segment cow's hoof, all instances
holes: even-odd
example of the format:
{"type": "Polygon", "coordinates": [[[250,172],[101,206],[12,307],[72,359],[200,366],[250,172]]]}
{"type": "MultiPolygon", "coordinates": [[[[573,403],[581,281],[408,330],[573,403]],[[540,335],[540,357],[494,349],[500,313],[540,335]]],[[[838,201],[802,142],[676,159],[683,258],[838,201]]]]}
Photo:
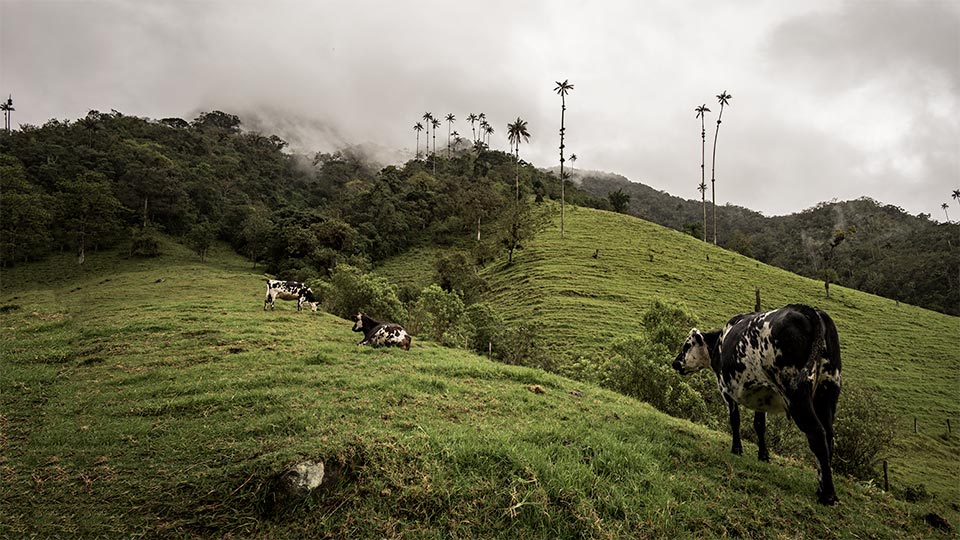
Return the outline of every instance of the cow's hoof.
{"type": "Polygon", "coordinates": [[[839,501],[838,497],[833,493],[827,494],[823,494],[819,489],[817,493],[818,497],[818,503],[825,506],[832,506],[839,501]]]}

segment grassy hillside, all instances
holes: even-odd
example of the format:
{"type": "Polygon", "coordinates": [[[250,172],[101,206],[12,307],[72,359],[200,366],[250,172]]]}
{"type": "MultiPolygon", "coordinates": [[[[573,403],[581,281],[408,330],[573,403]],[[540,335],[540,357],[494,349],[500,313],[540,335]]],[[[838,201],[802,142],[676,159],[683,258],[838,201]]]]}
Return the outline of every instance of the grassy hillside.
{"type": "Polygon", "coordinates": [[[586,538],[742,537],[747,538],[938,538],[948,534],[923,522],[928,511],[945,512],[939,504],[909,504],[894,499],[871,485],[839,479],[840,506],[825,509],[814,504],[815,474],[808,465],[775,457],[772,465],[729,455],[727,436],[661,414],[634,400],[539,371],[497,364],[461,351],[444,349],[418,339],[411,351],[358,349],[349,323],[322,313],[296,312],[288,302],[273,312],[262,312],[262,276],[231,255],[216,252],[204,266],[173,244],[160,259],[132,262],[111,254],[91,255],[83,272],[63,259],[2,272],[0,368],[0,538],[586,538]],[[279,514],[264,511],[265,490],[274,474],[307,458],[323,459],[334,478],[308,503],[279,514]]]}
{"type": "Polygon", "coordinates": [[[636,331],[641,314],[657,299],[683,304],[696,315],[704,329],[720,328],[733,314],[753,311],[756,287],[761,289],[763,309],[770,309],[797,301],[822,308],[834,318],[840,332],[845,380],[874,387],[899,416],[897,455],[891,457],[891,482],[922,483],[956,503],[960,500],[960,436],[945,437],[948,418],[955,427],[960,421],[960,319],[837,286],[831,286],[831,298],[825,298],[823,284],[700,242],[693,237],[628,216],[578,207],[568,214],[566,239],[561,242],[557,227],[545,232],[515,258],[514,266],[498,266],[486,274],[493,288],[492,302],[513,320],[535,320],[539,326],[542,345],[559,365],[581,356],[590,357],[619,337],[636,331]],[[913,418],[918,421],[919,433],[913,434],[913,418]]]}

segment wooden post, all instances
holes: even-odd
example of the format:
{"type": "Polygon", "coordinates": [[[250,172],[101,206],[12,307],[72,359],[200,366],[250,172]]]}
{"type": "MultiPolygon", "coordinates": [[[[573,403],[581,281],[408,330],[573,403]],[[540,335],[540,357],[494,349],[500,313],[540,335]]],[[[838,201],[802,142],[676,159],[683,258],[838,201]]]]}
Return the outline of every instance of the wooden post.
{"type": "Polygon", "coordinates": [[[947,430],[948,436],[951,432],[951,425],[949,417],[948,419],[946,419],[947,430]]]}
{"type": "Polygon", "coordinates": [[[914,417],[914,432],[915,434],[918,433],[917,417],[914,417]]]}
{"type": "Polygon", "coordinates": [[[488,341],[488,359],[492,359],[492,341],[488,341]]]}
{"type": "Polygon", "coordinates": [[[761,311],[761,301],[760,288],[756,286],[755,293],[755,305],[754,309],[756,313],[761,311]]]}
{"type": "Polygon", "coordinates": [[[884,492],[889,492],[888,469],[888,464],[887,460],[884,460],[883,463],[884,486],[884,492]]]}

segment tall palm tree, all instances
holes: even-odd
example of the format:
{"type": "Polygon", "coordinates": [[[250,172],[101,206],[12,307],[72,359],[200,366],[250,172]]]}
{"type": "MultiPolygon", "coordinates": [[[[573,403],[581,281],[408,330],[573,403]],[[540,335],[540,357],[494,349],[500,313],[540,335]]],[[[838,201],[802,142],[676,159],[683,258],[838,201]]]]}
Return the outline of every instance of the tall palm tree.
{"type": "Polygon", "coordinates": [[[561,237],[563,240],[565,233],[564,229],[565,217],[565,192],[564,157],[565,117],[565,97],[570,91],[574,89],[574,85],[570,84],[567,79],[562,82],[557,81],[554,90],[557,94],[561,96],[562,103],[561,116],[560,141],[560,169],[561,191],[561,237]]]}
{"type": "Polygon", "coordinates": [[[418,122],[413,126],[413,128],[417,133],[416,159],[419,159],[419,139],[420,133],[424,128],[422,123],[418,122]]]}
{"type": "Polygon", "coordinates": [[[490,138],[495,131],[495,130],[490,124],[486,124],[484,128],[485,140],[485,145],[486,143],[489,148],[490,142],[490,138]]]}
{"type": "Polygon", "coordinates": [[[520,165],[519,152],[519,147],[521,142],[529,142],[530,135],[527,128],[527,122],[518,116],[516,121],[507,125],[508,135],[508,139],[511,144],[511,149],[515,148],[516,166],[516,198],[518,202],[520,198],[519,191],[519,169],[520,165]]]}
{"type": "Polygon", "coordinates": [[[947,212],[948,206],[949,205],[945,202],[943,203],[942,203],[941,207],[945,213],[946,221],[949,222],[949,216],[947,212]]]}
{"type": "Polygon", "coordinates": [[[475,124],[478,120],[478,116],[474,113],[470,113],[466,119],[470,122],[473,135],[473,140],[476,141],[477,139],[476,135],[475,124]]]}
{"type": "Polygon", "coordinates": [[[573,155],[572,153],[568,159],[571,163],[572,164],[576,162],[577,160],[577,155],[574,153],[573,155]]]}
{"type": "Polygon", "coordinates": [[[955,189],[952,193],[952,197],[953,199],[958,201],[958,204],[960,204],[960,189],[956,190],[955,189]]]}
{"type": "Polygon", "coordinates": [[[712,173],[711,178],[711,188],[713,200],[713,241],[716,246],[717,243],[717,219],[716,204],[715,181],[715,164],[717,137],[721,122],[724,106],[728,105],[732,96],[727,94],[725,90],[722,93],[716,96],[720,105],[720,111],[718,117],[713,147],[712,173]]]}
{"type": "Polygon", "coordinates": [[[431,125],[433,129],[433,150],[432,154],[433,158],[433,173],[436,174],[436,130],[441,124],[440,120],[436,119],[431,119],[431,125]]]}
{"type": "Polygon", "coordinates": [[[448,159],[450,156],[450,151],[451,135],[452,123],[457,119],[453,113],[448,113],[445,118],[448,123],[448,134],[447,151],[448,159]]]}
{"type": "Polygon", "coordinates": [[[703,241],[707,242],[707,218],[705,198],[705,192],[707,187],[705,183],[705,114],[711,110],[703,104],[695,109],[697,118],[701,119],[701,133],[702,141],[701,164],[701,182],[697,189],[701,192],[703,216],[703,241]]]}
{"type": "Polygon", "coordinates": [[[425,112],[422,118],[427,131],[426,136],[426,150],[425,154],[429,154],[430,145],[429,142],[430,133],[429,133],[431,125],[433,118],[432,114],[429,112],[425,112]]]}

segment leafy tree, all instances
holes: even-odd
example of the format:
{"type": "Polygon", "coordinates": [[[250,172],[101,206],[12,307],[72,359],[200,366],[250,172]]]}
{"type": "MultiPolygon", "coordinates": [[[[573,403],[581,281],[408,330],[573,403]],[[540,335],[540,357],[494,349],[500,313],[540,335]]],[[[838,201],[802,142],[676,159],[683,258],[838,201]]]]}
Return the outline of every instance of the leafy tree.
{"type": "Polygon", "coordinates": [[[477,273],[474,266],[468,259],[466,253],[459,251],[454,251],[438,258],[434,264],[434,281],[445,291],[458,293],[467,305],[477,302],[487,287],[486,282],[477,273]]]}
{"type": "Polygon", "coordinates": [[[240,130],[241,122],[238,116],[222,112],[222,111],[215,110],[201,113],[191,124],[196,128],[202,130],[220,131],[226,133],[238,133],[240,130]]]}
{"type": "Polygon", "coordinates": [[[201,263],[205,262],[206,255],[216,239],[216,227],[206,220],[203,220],[192,227],[186,238],[187,243],[200,257],[201,263]]]}
{"type": "Polygon", "coordinates": [[[27,180],[26,172],[21,162],[16,157],[0,154],[0,266],[10,266],[16,262],[39,258],[48,247],[50,239],[50,227],[53,217],[49,209],[52,205],[53,198],[27,180]]]}
{"type": "Polygon", "coordinates": [[[380,321],[406,323],[406,312],[399,298],[399,292],[396,286],[384,278],[372,276],[351,265],[341,264],[334,269],[329,283],[321,287],[324,307],[330,313],[348,319],[360,311],[380,321]]]}
{"type": "Polygon", "coordinates": [[[724,106],[728,105],[732,96],[727,94],[725,90],[722,93],[716,96],[720,105],[720,111],[718,116],[713,148],[711,187],[713,199],[713,220],[714,244],[717,245],[717,219],[716,204],[715,181],[715,169],[716,153],[717,139],[721,122],[724,106]]]}
{"type": "Polygon", "coordinates": [[[614,211],[620,213],[626,213],[629,208],[630,198],[631,198],[629,194],[624,193],[622,189],[620,189],[615,192],[608,193],[608,199],[614,211]]]}
{"type": "Polygon", "coordinates": [[[560,172],[561,194],[561,238],[564,238],[565,224],[565,203],[564,186],[565,182],[564,169],[564,159],[565,117],[565,96],[574,89],[574,85],[569,83],[567,79],[562,82],[557,81],[554,90],[557,94],[561,96],[562,103],[561,114],[560,143],[559,149],[560,151],[560,172]]]}
{"type": "Polygon", "coordinates": [[[64,181],[60,185],[61,191],[59,195],[61,202],[61,223],[76,249],[78,265],[85,262],[86,249],[89,240],[102,241],[111,238],[119,227],[118,217],[122,205],[113,194],[109,180],[101,173],[87,171],[76,178],[64,181]]]}
{"type": "Polygon", "coordinates": [[[701,182],[697,188],[701,192],[703,215],[703,241],[706,242],[707,218],[705,196],[706,187],[705,180],[705,114],[711,110],[703,104],[695,109],[697,118],[701,119],[701,136],[702,140],[701,165],[701,182]]]}
{"type": "Polygon", "coordinates": [[[508,253],[508,264],[512,264],[512,259],[515,251],[521,249],[550,223],[551,217],[549,208],[544,206],[532,207],[525,201],[521,200],[516,204],[509,206],[505,211],[500,220],[500,229],[498,237],[501,245],[508,253]]]}
{"type": "Polygon", "coordinates": [[[248,211],[247,215],[243,223],[241,236],[246,247],[245,250],[247,256],[256,268],[257,262],[265,257],[269,244],[270,236],[273,230],[274,226],[269,217],[269,213],[263,209],[252,207],[248,211]]]}
{"type": "Polygon", "coordinates": [[[520,197],[519,186],[519,171],[520,167],[519,150],[520,143],[529,141],[530,135],[527,126],[527,122],[518,116],[515,122],[508,124],[508,139],[511,144],[511,149],[515,149],[516,165],[516,174],[515,178],[516,192],[516,198],[519,202],[520,197]]]}

